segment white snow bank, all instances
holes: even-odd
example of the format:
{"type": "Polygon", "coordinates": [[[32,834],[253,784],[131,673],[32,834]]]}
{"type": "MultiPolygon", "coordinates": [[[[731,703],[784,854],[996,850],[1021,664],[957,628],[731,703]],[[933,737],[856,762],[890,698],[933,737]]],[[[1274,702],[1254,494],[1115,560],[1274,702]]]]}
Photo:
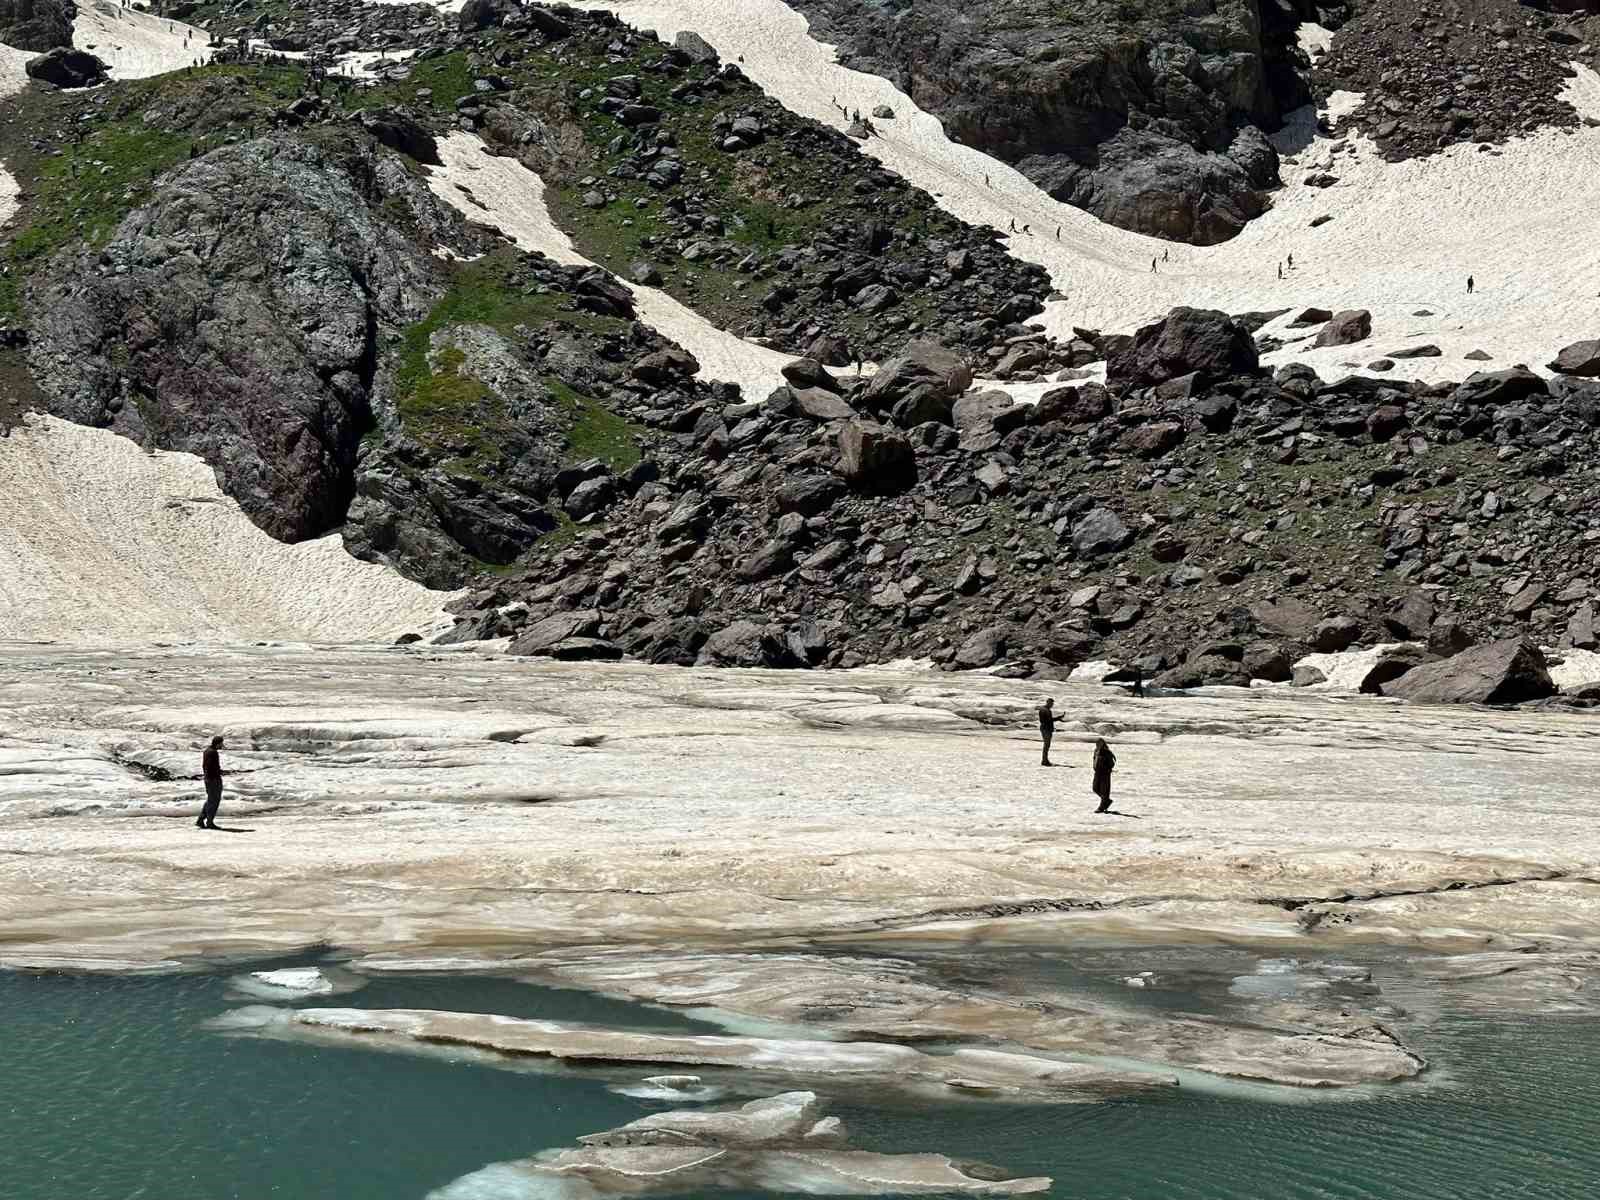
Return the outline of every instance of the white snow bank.
{"type": "Polygon", "coordinates": [[[1300,49],[1314,58],[1319,55],[1327,52],[1334,36],[1332,31],[1321,25],[1313,22],[1304,22],[1297,28],[1297,39],[1300,49]]]}
{"type": "Polygon", "coordinates": [[[1550,669],[1551,678],[1560,689],[1567,689],[1600,681],[1600,653],[1579,649],[1553,649],[1546,648],[1545,652],[1552,660],[1560,658],[1561,662],[1550,669]]]}
{"type": "Polygon", "coordinates": [[[1362,681],[1385,653],[1406,643],[1383,643],[1367,648],[1331,653],[1311,653],[1296,661],[1295,667],[1311,667],[1321,671],[1326,681],[1303,690],[1325,692],[1357,692],[1362,681]]]}
{"type": "MultiPolygon", "coordinates": [[[[434,193],[471,219],[498,227],[524,249],[541,252],[560,263],[590,265],[549,217],[542,179],[515,159],[490,155],[480,137],[457,131],[438,143],[442,166],[432,169],[429,182],[434,193]]],[[[640,319],[693,354],[700,361],[702,378],[738,382],[746,399],[760,401],[782,381],[780,370],[793,356],[749,343],[716,327],[661,290],[620,281],[633,293],[640,319]]]]}
{"type": "Polygon", "coordinates": [[[389,640],[401,633],[444,625],[439,610],[451,594],[427,590],[382,566],[358,561],[346,553],[338,535],[296,545],[281,544],[254,526],[234,501],[223,496],[209,467],[194,455],[145,451],[127,438],[48,417],[30,416],[0,442],[0,628],[8,639],[103,643],[160,640],[288,640],[326,642],[389,640]]]}
{"type": "MultiPolygon", "coordinates": [[[[27,86],[28,78],[25,71],[26,63],[36,55],[0,44],[0,100],[15,94],[27,86]]],[[[0,165],[0,226],[10,220],[17,210],[20,196],[20,189],[13,175],[0,165]]]]}
{"type": "MultiPolygon", "coordinates": [[[[571,0],[579,7],[613,9],[625,20],[669,39],[685,29],[697,32],[791,110],[842,129],[847,122],[833,101],[853,111],[888,103],[896,113],[863,148],[968,222],[1000,229],[1031,227],[1032,236],[1009,236],[1014,254],[1047,267],[1066,300],[1048,304],[1043,322],[1059,337],[1076,325],[1124,332],[1181,304],[1237,311],[1308,307],[1369,308],[1375,335],[1361,346],[1284,353],[1337,377],[1407,345],[1433,341],[1443,357],[1400,361],[1394,377],[1459,378],[1483,366],[1462,356],[1481,347],[1502,366],[1521,361],[1537,366],[1567,342],[1594,335],[1594,296],[1600,288],[1600,242],[1590,236],[1600,161],[1600,128],[1544,132],[1486,153],[1466,144],[1419,161],[1387,164],[1359,137],[1334,156],[1334,139],[1318,138],[1283,166],[1284,189],[1274,195],[1274,209],[1233,240],[1213,248],[1176,245],[1116,229],[1051,199],[1018,172],[977,151],[949,142],[939,122],[885,80],[840,67],[833,48],[810,38],[804,18],[779,0],[571,0]],[[1331,162],[1339,183],[1326,190],[1305,186],[1303,178],[1331,162]],[[1296,267],[1278,281],[1277,264],[1293,253],[1296,267]],[[1334,220],[1313,230],[1309,222],[1326,213],[1334,220]],[[1477,278],[1475,295],[1464,294],[1467,275],[1477,278]]],[[[1586,114],[1600,108],[1600,77],[1578,66],[1566,96],[1586,114]]]]}
{"type": "Polygon", "coordinates": [[[182,69],[195,63],[208,61],[211,55],[208,32],[181,22],[97,0],[92,4],[80,5],[73,27],[73,46],[93,53],[105,62],[113,79],[138,79],[182,69]]]}

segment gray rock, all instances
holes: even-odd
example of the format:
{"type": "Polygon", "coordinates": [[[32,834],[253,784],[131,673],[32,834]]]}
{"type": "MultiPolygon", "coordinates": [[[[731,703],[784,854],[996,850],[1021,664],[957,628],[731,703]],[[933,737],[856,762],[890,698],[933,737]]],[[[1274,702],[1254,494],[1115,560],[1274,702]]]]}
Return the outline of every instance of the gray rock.
{"type": "Polygon", "coordinates": [[[1383,694],[1421,703],[1466,703],[1504,705],[1546,698],[1557,693],[1543,655],[1532,642],[1517,637],[1475,647],[1443,660],[1416,667],[1384,687],[1383,694]]]}
{"type": "Polygon", "coordinates": [[[1600,377],[1600,338],[1576,342],[1563,348],[1548,366],[1551,370],[1561,374],[1584,377],[1600,377]]]}
{"type": "Polygon", "coordinates": [[[1396,680],[1427,661],[1429,656],[1418,647],[1397,647],[1381,654],[1358,683],[1358,692],[1371,695],[1384,695],[1386,688],[1396,680]]]}
{"type": "Polygon", "coordinates": [[[1327,682],[1327,676],[1320,668],[1306,664],[1294,666],[1292,677],[1292,686],[1297,687],[1307,687],[1316,686],[1327,682]]]}
{"type": "Polygon", "coordinates": [[[1600,646],[1600,641],[1596,635],[1594,607],[1585,602],[1577,607],[1569,620],[1565,638],[1565,644],[1578,649],[1593,650],[1600,646]]]}
{"type": "Polygon", "coordinates": [[[803,388],[789,387],[793,410],[809,419],[822,423],[849,419],[857,415],[852,406],[835,393],[818,388],[803,388]]]}
{"type": "Polygon", "coordinates": [[[557,642],[539,651],[532,652],[535,656],[546,657],[560,661],[618,661],[624,656],[622,648],[611,642],[596,638],[574,637],[557,642]]]}
{"type": "Polygon", "coordinates": [[[1156,676],[1154,683],[1158,688],[1185,689],[1207,686],[1229,686],[1248,687],[1251,677],[1241,662],[1215,655],[1199,655],[1156,676]]]}
{"type": "Polygon", "coordinates": [[[16,49],[43,53],[54,48],[71,46],[74,21],[78,10],[73,0],[0,0],[0,43],[16,49]]]}
{"type": "Polygon", "coordinates": [[[1259,679],[1270,682],[1289,682],[1293,676],[1293,669],[1288,652],[1281,643],[1262,641],[1246,646],[1243,653],[1241,664],[1251,679],[1259,679]]]}
{"type": "Polygon", "coordinates": [[[1194,373],[1197,383],[1258,371],[1259,361],[1254,340],[1246,328],[1223,312],[1179,307],[1172,310],[1167,317],[1137,330],[1130,345],[1113,352],[1108,359],[1108,383],[1123,388],[1140,388],[1156,385],[1194,373]]]}
{"type": "Polygon", "coordinates": [[[30,78],[40,80],[65,89],[91,87],[103,82],[109,77],[107,64],[87,50],[58,47],[26,62],[25,72],[30,78]]]}
{"type": "Polygon", "coordinates": [[[1524,367],[1518,366],[1498,371],[1473,373],[1451,394],[1453,404],[1492,405],[1510,404],[1534,395],[1548,394],[1548,386],[1543,378],[1524,367]]]}
{"type": "Polygon", "coordinates": [[[1008,645],[1008,632],[1003,626],[992,626],[980,630],[969,636],[958,649],[953,660],[955,666],[962,669],[978,669],[992,666],[1005,656],[1008,645]]]}
{"type": "Polygon", "coordinates": [[[1071,539],[1076,550],[1081,554],[1094,556],[1114,552],[1126,546],[1133,538],[1132,532],[1116,513],[1104,507],[1097,507],[1089,511],[1072,526],[1071,539]]]}
{"type": "Polygon", "coordinates": [[[1309,642],[1320,619],[1316,610],[1302,601],[1291,597],[1262,600],[1250,607],[1250,615],[1255,625],[1263,634],[1279,637],[1291,642],[1304,643],[1309,642]]]}
{"type": "Polygon", "coordinates": [[[715,64],[720,61],[720,57],[715,49],[698,34],[687,30],[678,32],[674,39],[674,46],[685,54],[693,62],[705,64],[715,64]]]}
{"type": "Polygon", "coordinates": [[[1003,435],[1026,423],[1030,415],[1030,406],[1014,404],[1010,394],[997,390],[968,393],[954,402],[951,415],[952,423],[963,435],[974,430],[984,431],[991,430],[1003,435]]]}
{"type": "Polygon", "coordinates": [[[1347,649],[1362,637],[1362,624],[1352,617],[1341,615],[1320,621],[1312,632],[1310,643],[1313,649],[1322,653],[1336,653],[1347,649]]]}
{"type": "Polygon", "coordinates": [[[783,667],[791,664],[785,637],[772,627],[747,620],[740,620],[714,633],[706,640],[697,657],[697,665],[728,667],[783,667]]]}
{"type": "Polygon", "coordinates": [[[839,472],[856,490],[871,493],[895,492],[909,487],[916,479],[916,464],[914,448],[904,434],[890,427],[862,420],[850,420],[842,425],[838,434],[839,472]]]}
{"type": "Polygon", "coordinates": [[[196,453],[215,469],[220,486],[267,532],[287,542],[320,535],[344,523],[355,487],[357,450],[368,427],[380,347],[426,316],[442,292],[435,258],[396,228],[385,205],[407,212],[428,237],[464,248],[463,224],[397,156],[354,133],[333,129],[324,140],[327,148],[291,138],[264,138],[227,146],[177,168],[161,180],[151,200],[129,214],[96,252],[54,258],[36,287],[28,361],[50,411],[71,421],[113,429],[147,446],[196,453]]]}
{"type": "Polygon", "coordinates": [[[508,647],[507,653],[519,656],[546,655],[553,646],[571,639],[585,639],[597,637],[601,627],[601,615],[592,609],[557,613],[536,622],[522,631],[508,647]]]}
{"type": "Polygon", "coordinates": [[[928,401],[948,425],[954,401],[971,387],[972,371],[959,354],[935,343],[914,341],[898,356],[883,364],[866,389],[863,399],[864,406],[874,412],[884,412],[907,401],[928,401]]]}
{"type": "Polygon", "coordinates": [[[1338,346],[1358,343],[1371,335],[1371,313],[1367,310],[1347,310],[1336,313],[1319,333],[1314,343],[1316,347],[1338,346]]]}

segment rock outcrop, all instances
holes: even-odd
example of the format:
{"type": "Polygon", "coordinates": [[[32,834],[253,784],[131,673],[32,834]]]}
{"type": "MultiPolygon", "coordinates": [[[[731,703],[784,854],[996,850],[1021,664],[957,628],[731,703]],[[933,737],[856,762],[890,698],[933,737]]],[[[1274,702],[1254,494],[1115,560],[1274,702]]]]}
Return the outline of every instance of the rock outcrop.
{"type": "Polygon", "coordinates": [[[800,0],[822,39],[841,45],[847,64],[889,78],[921,106],[939,116],[951,137],[1015,165],[1054,197],[1122,228],[1196,244],[1224,242],[1265,209],[1267,191],[1278,183],[1278,158],[1261,130],[1277,128],[1284,115],[1310,99],[1294,34],[1301,20],[1340,20],[1344,5],[1300,0],[1229,0],[1197,6],[1169,0],[1133,5],[1073,5],[1070,12],[1049,0],[1012,0],[982,21],[954,0],[934,0],[888,10],[856,0],[800,0]]]}
{"type": "Polygon", "coordinates": [[[460,224],[396,158],[352,137],[325,148],[278,135],[229,146],[177,168],[149,203],[129,214],[98,252],[64,253],[34,288],[29,362],[50,411],[73,421],[116,430],[150,447],[196,452],[215,468],[221,485],[263,529],[286,541],[318,536],[342,525],[354,493],[357,448],[372,419],[371,397],[382,341],[422,318],[443,290],[436,259],[397,229],[382,206],[414,211],[433,228],[460,230],[460,224]]]}
{"type": "Polygon", "coordinates": [[[75,0],[0,0],[0,43],[21,50],[43,52],[72,46],[73,23],[77,13],[75,0]]]}

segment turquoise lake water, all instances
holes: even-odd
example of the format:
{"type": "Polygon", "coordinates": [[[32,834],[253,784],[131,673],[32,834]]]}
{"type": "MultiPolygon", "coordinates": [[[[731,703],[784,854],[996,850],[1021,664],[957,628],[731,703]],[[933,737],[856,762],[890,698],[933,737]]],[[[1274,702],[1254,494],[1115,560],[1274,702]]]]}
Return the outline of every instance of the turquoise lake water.
{"type": "MultiPolygon", "coordinates": [[[[488,1163],[524,1157],[669,1106],[614,1094],[598,1081],[526,1074],[428,1058],[225,1037],[202,1029],[203,1022],[243,1002],[228,995],[227,975],[116,979],[0,973],[0,1195],[7,1200],[413,1200],[488,1163]]],[[[1466,1200],[1509,1197],[1584,1200],[1600,1195],[1600,1023],[1588,1018],[1444,1018],[1407,1033],[1447,1080],[1353,1099],[1283,1103],[1185,1088],[1170,1096],[1089,1106],[1026,1107],[965,1104],[914,1109],[835,1104],[859,1146],[886,1151],[930,1150],[1056,1178],[1050,1196],[1082,1200],[1466,1200]]],[[[662,1029],[712,1029],[653,1010],[495,979],[379,978],[351,996],[305,1004],[444,1008],[662,1029]]],[[[1215,1002],[1198,994],[1186,997],[1193,1012],[1215,1002]]]]}

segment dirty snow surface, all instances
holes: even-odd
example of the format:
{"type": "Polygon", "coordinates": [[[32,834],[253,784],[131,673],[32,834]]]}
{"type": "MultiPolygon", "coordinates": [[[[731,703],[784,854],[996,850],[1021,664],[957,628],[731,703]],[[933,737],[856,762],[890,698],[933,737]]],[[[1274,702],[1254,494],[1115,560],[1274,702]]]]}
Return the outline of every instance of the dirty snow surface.
{"type": "Polygon", "coordinates": [[[1037,684],[909,670],[799,673],[555,664],[456,651],[253,647],[128,651],[10,645],[0,655],[0,963],[162,964],[213,953],[266,957],[322,944],[364,954],[483,964],[536,947],[706,943],[775,944],[789,938],[1123,939],[1167,946],[1219,938],[1295,951],[1376,941],[1436,949],[1507,949],[1542,941],[1600,949],[1599,747],[1588,715],[1435,709],[1362,698],[1237,689],[1137,700],[1099,684],[1037,684]],[[215,732],[228,738],[221,825],[250,833],[205,835],[194,828],[201,746],[215,732]],[[1088,764],[1094,736],[1115,744],[1114,816],[1095,816],[1088,764]],[[1050,770],[1040,769],[1033,715],[1048,687],[1064,714],[1050,770]]]}
{"type": "Polygon", "coordinates": [[[435,627],[448,593],[429,591],[382,566],[361,562],[346,554],[338,534],[298,545],[281,544],[253,525],[235,502],[222,494],[209,467],[191,454],[146,451],[125,437],[42,416],[31,416],[0,443],[0,626],[8,638],[104,644],[173,640],[228,641],[275,639],[324,642],[382,640],[435,627]]]}

